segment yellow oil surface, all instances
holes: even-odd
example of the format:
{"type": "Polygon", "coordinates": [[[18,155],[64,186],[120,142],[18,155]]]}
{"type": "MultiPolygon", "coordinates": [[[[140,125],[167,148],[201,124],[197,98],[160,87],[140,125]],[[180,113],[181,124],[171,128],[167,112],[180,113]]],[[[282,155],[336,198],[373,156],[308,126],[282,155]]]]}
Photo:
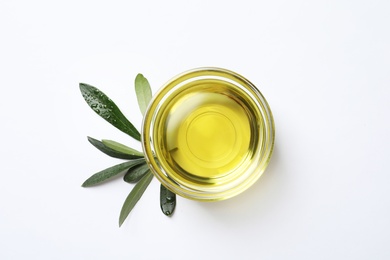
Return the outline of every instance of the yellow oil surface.
{"type": "Polygon", "coordinates": [[[196,95],[189,93],[176,99],[167,117],[165,128],[166,133],[163,147],[166,148],[165,154],[169,156],[170,167],[175,168],[186,174],[199,178],[205,178],[216,179],[227,175],[234,171],[244,160],[249,151],[251,137],[250,120],[245,110],[239,101],[226,94],[197,91],[196,95]]]}

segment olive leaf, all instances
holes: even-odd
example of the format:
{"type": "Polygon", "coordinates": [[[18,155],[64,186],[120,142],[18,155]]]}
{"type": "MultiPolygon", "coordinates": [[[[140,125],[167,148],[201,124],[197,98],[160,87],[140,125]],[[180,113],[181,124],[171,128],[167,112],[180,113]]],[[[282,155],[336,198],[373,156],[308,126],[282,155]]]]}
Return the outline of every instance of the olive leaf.
{"type": "Polygon", "coordinates": [[[150,183],[153,177],[153,175],[149,170],[142,178],[134,187],[127,197],[122,207],[119,218],[119,227],[121,226],[129,214],[143,194],[146,189],[150,183]]]}
{"type": "Polygon", "coordinates": [[[127,118],[123,114],[112,100],[101,91],[95,87],[80,82],[79,87],[84,99],[87,103],[97,114],[117,128],[140,142],[141,137],[139,132],[127,118]]]}
{"type": "Polygon", "coordinates": [[[160,206],[163,213],[168,216],[172,215],[174,211],[176,204],[176,194],[172,192],[164,186],[161,183],[160,188],[160,206]]]}
{"type": "MultiPolygon", "coordinates": [[[[86,180],[82,185],[84,187],[90,187],[103,182],[127,170],[123,178],[127,182],[136,184],[125,200],[120,213],[119,220],[119,226],[121,226],[131,211],[142,196],[153,178],[153,175],[146,163],[143,153],[132,148],[115,141],[104,139],[101,141],[88,136],[88,141],[96,148],[102,152],[114,158],[129,159],[129,161],[110,167],[96,173],[86,180]]],[[[80,83],[79,87],[84,99],[91,108],[100,116],[115,127],[139,141],[141,141],[141,134],[123,114],[114,102],[100,90],[88,84],[80,83]]],[[[149,82],[142,74],[138,74],[135,79],[135,90],[139,107],[141,111],[142,115],[144,115],[152,97],[152,93],[149,82]]],[[[160,191],[160,201],[161,209],[165,215],[170,216],[174,211],[176,204],[176,195],[161,184],[160,191]]]]}
{"type": "Polygon", "coordinates": [[[90,187],[103,182],[110,178],[115,176],[123,171],[128,169],[133,166],[143,163],[145,160],[144,158],[141,158],[137,159],[122,163],[108,168],[104,170],[98,172],[93,175],[85,181],[82,185],[82,187],[90,187]]]}
{"type": "Polygon", "coordinates": [[[130,183],[135,183],[139,181],[149,170],[149,168],[147,164],[145,162],[144,164],[138,165],[135,166],[130,168],[124,176],[124,181],[130,183]]]}
{"type": "Polygon", "coordinates": [[[149,82],[148,81],[142,74],[138,74],[135,79],[135,90],[137,97],[138,102],[142,115],[144,115],[150,101],[152,97],[152,94],[149,82]]]}
{"type": "Polygon", "coordinates": [[[88,141],[96,148],[107,155],[115,158],[124,159],[135,159],[143,157],[143,155],[134,155],[127,153],[120,152],[110,148],[107,146],[102,142],[91,137],[88,137],[88,141]]]}
{"type": "Polygon", "coordinates": [[[144,156],[143,153],[136,150],[120,143],[111,140],[103,139],[102,142],[106,147],[110,148],[115,151],[134,156],[142,157],[144,156]]]}

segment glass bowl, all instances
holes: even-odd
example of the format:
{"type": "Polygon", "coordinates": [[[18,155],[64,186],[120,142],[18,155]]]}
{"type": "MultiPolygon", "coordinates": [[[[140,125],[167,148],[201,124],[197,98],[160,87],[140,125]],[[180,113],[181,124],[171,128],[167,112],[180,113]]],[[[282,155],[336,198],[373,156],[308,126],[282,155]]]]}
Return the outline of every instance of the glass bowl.
{"type": "Polygon", "coordinates": [[[258,89],[249,81],[237,73],[221,68],[208,67],[194,69],[183,73],[173,78],[160,89],[153,98],[144,116],[142,132],[142,145],[146,160],[152,172],[162,184],[175,193],[186,198],[201,201],[216,201],[230,198],[246,190],[260,177],[268,165],[273,150],[275,134],[273,117],[269,105],[258,89]]]}

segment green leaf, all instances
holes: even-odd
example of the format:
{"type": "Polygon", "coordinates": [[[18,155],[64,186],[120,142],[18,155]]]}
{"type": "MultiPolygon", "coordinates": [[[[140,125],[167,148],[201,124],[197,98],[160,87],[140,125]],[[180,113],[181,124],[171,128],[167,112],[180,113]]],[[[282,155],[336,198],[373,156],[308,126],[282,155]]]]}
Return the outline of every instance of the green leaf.
{"type": "Polygon", "coordinates": [[[144,115],[150,101],[152,97],[152,94],[149,82],[148,81],[142,74],[138,74],[135,79],[135,89],[139,106],[139,107],[141,111],[142,115],[144,115]]]}
{"type": "Polygon", "coordinates": [[[110,178],[115,176],[123,171],[128,169],[133,166],[143,163],[146,160],[143,158],[139,158],[141,159],[137,159],[122,163],[108,168],[97,173],[96,173],[86,180],[82,185],[82,187],[90,187],[103,182],[110,178]]]}
{"type": "Polygon", "coordinates": [[[104,93],[98,89],[88,84],[80,83],[79,86],[84,99],[87,103],[97,114],[117,128],[135,139],[140,141],[141,137],[139,132],[132,124],[122,113],[113,101],[108,97],[104,93]]]}
{"type": "Polygon", "coordinates": [[[143,153],[136,150],[127,146],[122,144],[115,141],[103,139],[102,142],[104,145],[118,152],[135,156],[142,157],[144,156],[143,153]]]}
{"type": "Polygon", "coordinates": [[[172,192],[164,186],[161,183],[160,188],[160,206],[163,213],[168,216],[172,215],[175,209],[176,203],[176,194],[172,192]]]}
{"type": "Polygon", "coordinates": [[[128,182],[129,183],[135,183],[139,181],[149,170],[149,168],[147,164],[146,163],[144,164],[135,166],[130,168],[124,176],[124,181],[128,182]]]}
{"type": "Polygon", "coordinates": [[[127,153],[123,153],[110,148],[103,144],[104,143],[91,137],[88,137],[88,141],[95,147],[102,152],[112,157],[122,159],[134,159],[139,158],[144,156],[142,155],[132,155],[127,153]]]}
{"type": "Polygon", "coordinates": [[[146,189],[150,183],[153,177],[153,174],[149,171],[134,187],[126,199],[122,207],[119,218],[119,227],[121,226],[129,214],[143,194],[146,189]]]}

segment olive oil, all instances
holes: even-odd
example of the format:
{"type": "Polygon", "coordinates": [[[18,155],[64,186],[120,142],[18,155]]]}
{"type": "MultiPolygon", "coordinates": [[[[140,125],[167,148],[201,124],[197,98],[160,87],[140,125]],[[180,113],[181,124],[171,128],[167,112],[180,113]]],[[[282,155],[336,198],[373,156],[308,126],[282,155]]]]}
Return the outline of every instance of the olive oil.
{"type": "Polygon", "coordinates": [[[237,168],[245,158],[250,144],[250,125],[249,118],[243,107],[229,96],[218,93],[199,91],[196,88],[192,91],[198,94],[194,95],[188,94],[178,100],[176,106],[171,111],[167,120],[166,131],[166,144],[165,148],[171,159],[171,167],[189,174],[206,179],[211,179],[222,177],[237,168]]]}
{"type": "Polygon", "coordinates": [[[200,69],[182,75],[169,82],[154,98],[145,115],[143,133],[143,148],[151,169],[157,178],[168,188],[174,192],[185,197],[198,200],[219,200],[228,198],[241,192],[250,186],[261,174],[267,165],[272,152],[274,135],[272,115],[265,100],[254,86],[249,82],[230,71],[219,69],[200,69]]]}

